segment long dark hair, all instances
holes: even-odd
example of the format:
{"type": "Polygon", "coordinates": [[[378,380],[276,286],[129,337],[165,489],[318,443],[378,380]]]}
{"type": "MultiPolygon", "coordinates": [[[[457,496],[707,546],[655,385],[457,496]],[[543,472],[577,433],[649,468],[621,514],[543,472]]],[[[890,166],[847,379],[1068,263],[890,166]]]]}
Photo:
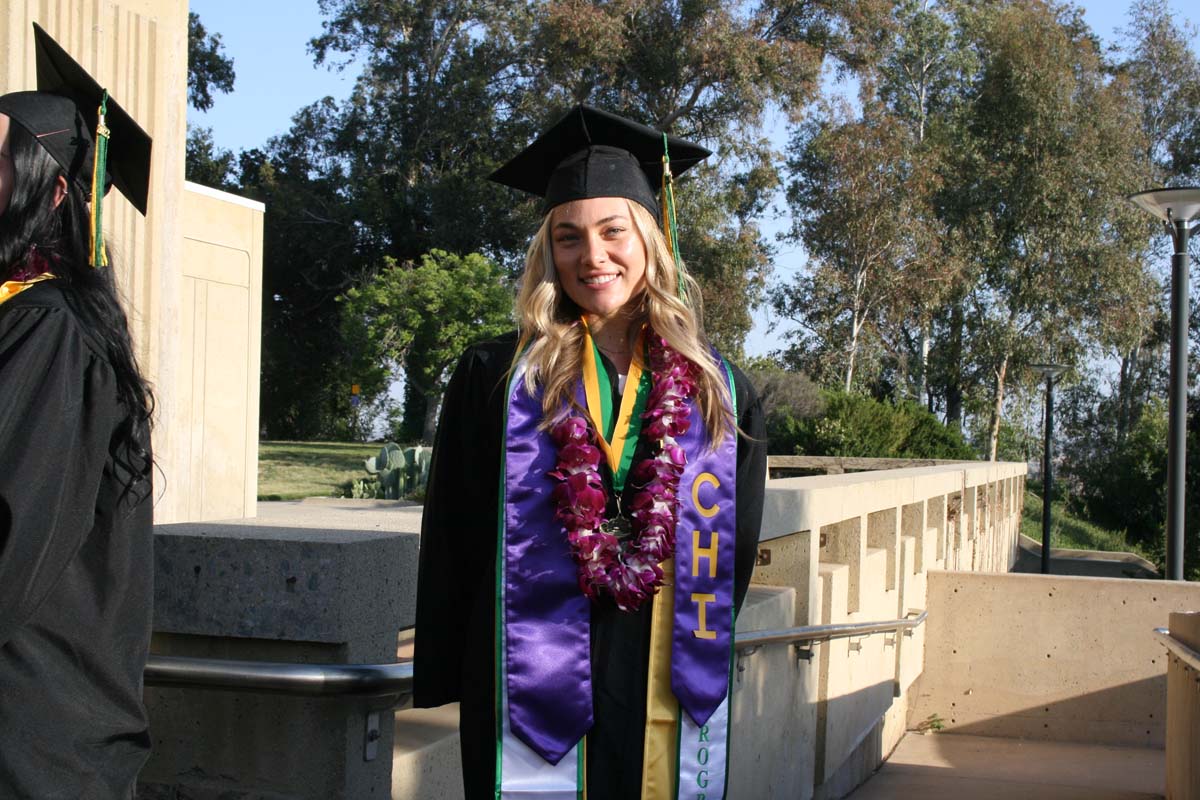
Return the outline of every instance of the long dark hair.
{"type": "Polygon", "coordinates": [[[7,209],[0,213],[0,283],[29,270],[32,265],[43,260],[63,288],[66,300],[114,370],[118,399],[127,412],[110,442],[110,456],[127,472],[126,491],[148,489],[153,464],[149,449],[149,432],[154,404],[152,391],[138,368],[125,314],[115,285],[113,267],[94,268],[90,265],[89,242],[89,206],[83,190],[68,177],[66,195],[56,207],[52,201],[58,177],[65,171],[23,126],[12,124],[9,130],[9,144],[13,170],[13,188],[7,209]]]}

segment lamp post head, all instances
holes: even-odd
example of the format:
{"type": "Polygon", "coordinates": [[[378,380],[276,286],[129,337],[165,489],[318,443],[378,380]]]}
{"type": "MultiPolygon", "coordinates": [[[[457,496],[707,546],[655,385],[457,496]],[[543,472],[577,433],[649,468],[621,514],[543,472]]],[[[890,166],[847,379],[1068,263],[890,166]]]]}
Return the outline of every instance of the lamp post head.
{"type": "Polygon", "coordinates": [[[1029,367],[1046,379],[1051,380],[1056,377],[1067,369],[1066,365],[1052,364],[1030,364],[1029,367]]]}
{"type": "Polygon", "coordinates": [[[1167,222],[1188,222],[1200,216],[1200,187],[1178,187],[1153,189],[1131,195],[1127,198],[1136,205],[1151,214],[1167,222]]]}

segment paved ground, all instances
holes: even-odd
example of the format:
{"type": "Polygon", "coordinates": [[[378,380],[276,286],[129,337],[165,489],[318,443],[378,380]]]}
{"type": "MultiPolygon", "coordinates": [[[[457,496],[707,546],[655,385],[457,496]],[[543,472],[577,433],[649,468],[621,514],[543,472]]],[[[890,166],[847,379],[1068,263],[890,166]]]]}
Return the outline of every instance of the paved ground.
{"type": "Polygon", "coordinates": [[[231,521],[241,524],[287,526],[350,530],[375,530],[419,533],[422,508],[421,504],[404,501],[340,499],[336,498],[309,498],[295,501],[258,501],[256,518],[231,521]]]}
{"type": "Polygon", "coordinates": [[[908,733],[881,769],[870,780],[849,796],[851,800],[890,800],[894,798],[919,798],[923,800],[1010,800],[1146,800],[1163,797],[1165,790],[1165,755],[1159,750],[992,738],[953,734],[922,735],[908,733]]]}

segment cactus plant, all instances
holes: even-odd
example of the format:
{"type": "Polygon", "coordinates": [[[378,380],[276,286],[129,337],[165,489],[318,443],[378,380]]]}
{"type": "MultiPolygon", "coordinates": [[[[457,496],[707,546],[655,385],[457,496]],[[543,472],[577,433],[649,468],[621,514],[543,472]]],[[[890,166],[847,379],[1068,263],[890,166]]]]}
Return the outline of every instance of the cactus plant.
{"type": "Polygon", "coordinates": [[[365,465],[368,472],[378,476],[379,485],[377,497],[384,499],[400,499],[407,489],[407,484],[405,472],[406,460],[403,452],[398,445],[389,442],[382,447],[378,456],[366,459],[365,465]]]}
{"type": "Polygon", "coordinates": [[[428,447],[413,447],[402,449],[394,443],[389,442],[381,448],[379,455],[365,460],[365,464],[367,471],[378,478],[378,487],[376,496],[382,499],[400,499],[411,494],[423,492],[428,481],[432,450],[428,447]]]}

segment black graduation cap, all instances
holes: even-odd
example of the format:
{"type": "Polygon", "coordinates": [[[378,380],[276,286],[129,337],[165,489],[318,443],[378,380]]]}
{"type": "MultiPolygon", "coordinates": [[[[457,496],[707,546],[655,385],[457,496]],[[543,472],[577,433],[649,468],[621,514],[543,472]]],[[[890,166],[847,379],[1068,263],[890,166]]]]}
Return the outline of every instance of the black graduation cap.
{"type": "MultiPolygon", "coordinates": [[[[99,120],[98,111],[105,90],[44,30],[34,22],[38,91],[21,91],[0,96],[0,111],[37,138],[39,142],[85,192],[90,192],[93,171],[95,134],[99,120]]],[[[104,190],[112,183],[142,214],[146,214],[152,139],[111,97],[107,99],[105,123],[110,132],[104,190]]]]}
{"type": "MultiPolygon", "coordinates": [[[[659,206],[656,197],[663,173],[664,135],[661,131],[586,105],[578,105],[507,163],[489,176],[490,180],[545,198],[543,214],[558,205],[572,200],[595,197],[621,197],[637,201],[658,218],[659,206]]],[[[671,172],[677,176],[711,154],[706,148],[668,135],[667,143],[671,172]]]]}

